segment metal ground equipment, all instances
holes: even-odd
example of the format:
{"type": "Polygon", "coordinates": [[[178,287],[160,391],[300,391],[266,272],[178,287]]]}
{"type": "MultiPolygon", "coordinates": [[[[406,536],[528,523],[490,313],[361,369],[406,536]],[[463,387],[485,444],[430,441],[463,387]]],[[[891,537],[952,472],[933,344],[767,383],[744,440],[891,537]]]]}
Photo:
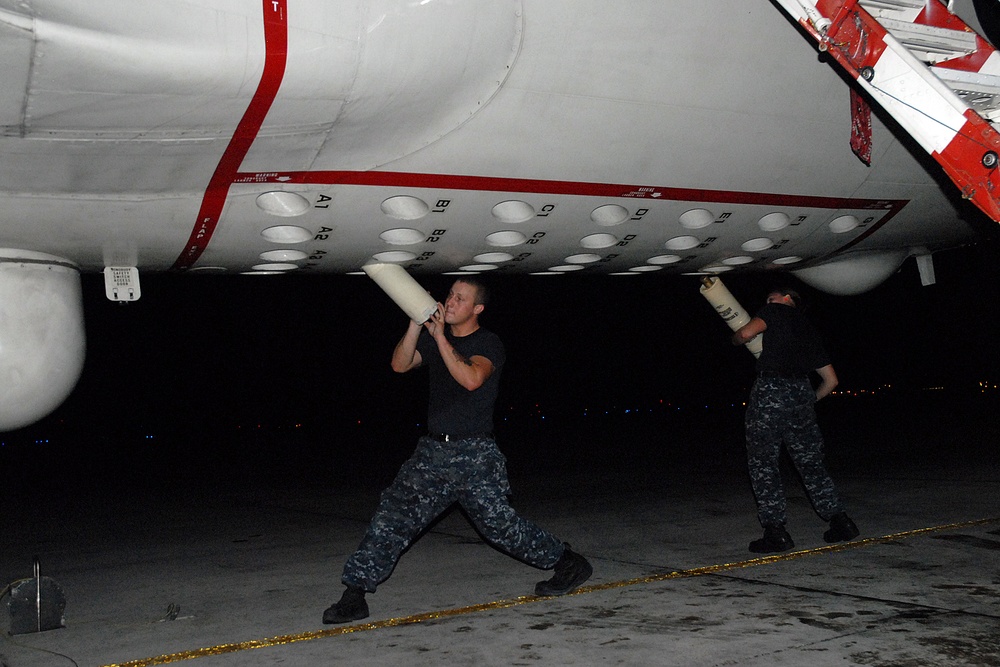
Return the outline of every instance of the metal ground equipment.
{"type": "Polygon", "coordinates": [[[60,586],[50,577],[41,576],[39,560],[34,558],[34,577],[15,581],[3,591],[10,594],[7,603],[11,618],[9,634],[14,635],[45,631],[64,627],[65,596],[60,586]]]}

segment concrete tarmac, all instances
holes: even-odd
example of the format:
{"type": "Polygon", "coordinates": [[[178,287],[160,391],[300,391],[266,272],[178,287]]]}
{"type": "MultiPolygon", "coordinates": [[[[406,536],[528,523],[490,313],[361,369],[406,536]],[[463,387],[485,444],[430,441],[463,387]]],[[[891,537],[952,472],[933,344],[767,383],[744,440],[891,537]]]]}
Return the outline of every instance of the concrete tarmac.
{"type": "Polygon", "coordinates": [[[786,469],[793,551],[761,558],[746,549],[761,534],[738,443],[670,456],[625,456],[559,471],[512,464],[513,503],[520,513],[555,533],[592,561],[595,576],[575,594],[560,598],[532,597],[535,582],[551,574],[524,565],[485,544],[457,509],[444,516],[404,554],[392,577],[368,598],[371,618],[345,626],[322,626],[321,612],[341,595],[340,568],[360,539],[377,502],[378,488],[364,484],[300,485],[221,482],[174,486],[110,480],[35,493],[23,489],[5,494],[0,519],[0,573],[9,583],[32,577],[36,556],[42,573],[55,581],[66,596],[65,628],[10,636],[9,596],[0,601],[0,666],[10,667],[190,664],[194,667],[286,665],[779,665],[903,667],[1000,664],[1000,467],[996,418],[984,417],[940,427],[834,429],[830,451],[848,438],[856,447],[829,456],[829,468],[862,536],[848,544],[826,545],[821,538],[826,526],[814,514],[795,476],[786,469]]]}

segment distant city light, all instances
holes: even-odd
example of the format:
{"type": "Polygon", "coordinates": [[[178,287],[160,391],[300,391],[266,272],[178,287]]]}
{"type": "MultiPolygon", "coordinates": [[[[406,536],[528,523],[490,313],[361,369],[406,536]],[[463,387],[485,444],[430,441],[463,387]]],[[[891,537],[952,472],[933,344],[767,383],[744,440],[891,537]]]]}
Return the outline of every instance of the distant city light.
{"type": "MultiPolygon", "coordinates": [[[[587,398],[567,394],[558,399],[534,400],[524,397],[501,408],[496,421],[515,428],[519,424],[535,424],[553,428],[574,423],[605,421],[613,426],[615,420],[627,419],[630,423],[642,420],[663,420],[665,426],[670,419],[702,419],[701,415],[724,411],[733,412],[746,410],[748,385],[738,389],[742,397],[724,395],[705,400],[705,396],[682,396],[672,400],[659,395],[646,400],[633,396],[625,397],[631,404],[623,405],[611,398],[604,404],[595,404],[594,395],[587,398]]],[[[830,395],[837,401],[870,402],[921,393],[936,400],[945,400],[944,394],[955,392],[962,396],[985,394],[984,401],[1000,394],[1000,382],[983,380],[954,385],[928,383],[924,386],[909,386],[887,383],[871,387],[840,387],[830,395]]],[[[249,437],[292,432],[306,434],[331,427],[328,419],[306,419],[299,416],[273,422],[249,420],[231,423],[228,427],[249,437]]],[[[0,451],[5,457],[20,447],[30,446],[59,447],[64,442],[63,432],[78,425],[61,421],[0,441],[0,451]]],[[[158,448],[167,447],[183,434],[172,428],[158,427],[154,432],[148,423],[135,425],[125,434],[133,442],[155,443],[158,448]]],[[[384,420],[374,417],[363,408],[356,414],[331,417],[343,424],[351,424],[361,433],[384,428],[384,420]]],[[[413,424],[418,432],[428,428],[421,421],[413,424]]],[[[370,409],[373,414],[377,406],[373,404],[370,409]]]]}

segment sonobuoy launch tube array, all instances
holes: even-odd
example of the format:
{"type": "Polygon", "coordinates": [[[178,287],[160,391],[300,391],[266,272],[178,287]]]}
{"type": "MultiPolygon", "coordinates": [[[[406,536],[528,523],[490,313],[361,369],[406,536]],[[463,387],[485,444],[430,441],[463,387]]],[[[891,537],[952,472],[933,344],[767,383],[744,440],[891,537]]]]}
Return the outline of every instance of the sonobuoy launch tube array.
{"type": "MultiPolygon", "coordinates": [[[[718,277],[705,277],[699,290],[734,332],[750,321],[751,317],[743,308],[718,277]]],[[[760,357],[762,349],[762,340],[760,334],[744,344],[755,357],[760,357]]]]}
{"type": "Polygon", "coordinates": [[[421,324],[428,320],[437,309],[437,304],[434,298],[400,265],[387,263],[370,263],[362,267],[366,274],[375,281],[378,285],[413,321],[421,324]]]}

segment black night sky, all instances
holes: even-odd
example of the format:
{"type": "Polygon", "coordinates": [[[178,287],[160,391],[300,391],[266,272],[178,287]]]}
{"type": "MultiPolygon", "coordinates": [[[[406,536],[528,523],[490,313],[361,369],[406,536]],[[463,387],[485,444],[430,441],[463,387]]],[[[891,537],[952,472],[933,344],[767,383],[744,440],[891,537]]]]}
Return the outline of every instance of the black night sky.
{"type": "MultiPolygon", "coordinates": [[[[263,277],[159,275],[143,277],[141,301],[124,306],[106,301],[100,276],[84,276],[88,355],[82,379],[66,403],[42,423],[4,436],[0,457],[9,471],[30,463],[76,475],[84,464],[89,473],[151,470],[163,478],[210,478],[239,471],[335,470],[330,474],[392,474],[419,434],[425,410],[426,376],[421,371],[399,376],[389,369],[390,351],[406,327],[406,317],[368,277],[305,275],[263,277]]],[[[753,357],[728,343],[730,330],[698,292],[698,278],[647,274],[633,277],[547,277],[484,275],[495,296],[481,322],[504,339],[508,356],[498,410],[498,436],[513,469],[544,459],[554,464],[627,436],[633,453],[653,447],[665,423],[683,414],[688,431],[725,424],[728,431],[718,438],[740,446],[741,406],[753,377],[753,357]]],[[[913,259],[880,288],[854,298],[829,296],[777,275],[726,275],[723,280],[747,310],[755,311],[771,287],[786,281],[803,289],[811,316],[827,339],[844,390],[868,391],[890,384],[898,397],[912,396],[931,387],[946,387],[952,400],[979,391],[979,381],[1000,382],[997,344],[1000,267],[996,241],[988,239],[977,246],[936,254],[937,285],[921,287],[913,259]]],[[[434,295],[442,299],[453,277],[419,277],[434,295]]],[[[924,409],[901,397],[904,411],[924,409]]]]}

